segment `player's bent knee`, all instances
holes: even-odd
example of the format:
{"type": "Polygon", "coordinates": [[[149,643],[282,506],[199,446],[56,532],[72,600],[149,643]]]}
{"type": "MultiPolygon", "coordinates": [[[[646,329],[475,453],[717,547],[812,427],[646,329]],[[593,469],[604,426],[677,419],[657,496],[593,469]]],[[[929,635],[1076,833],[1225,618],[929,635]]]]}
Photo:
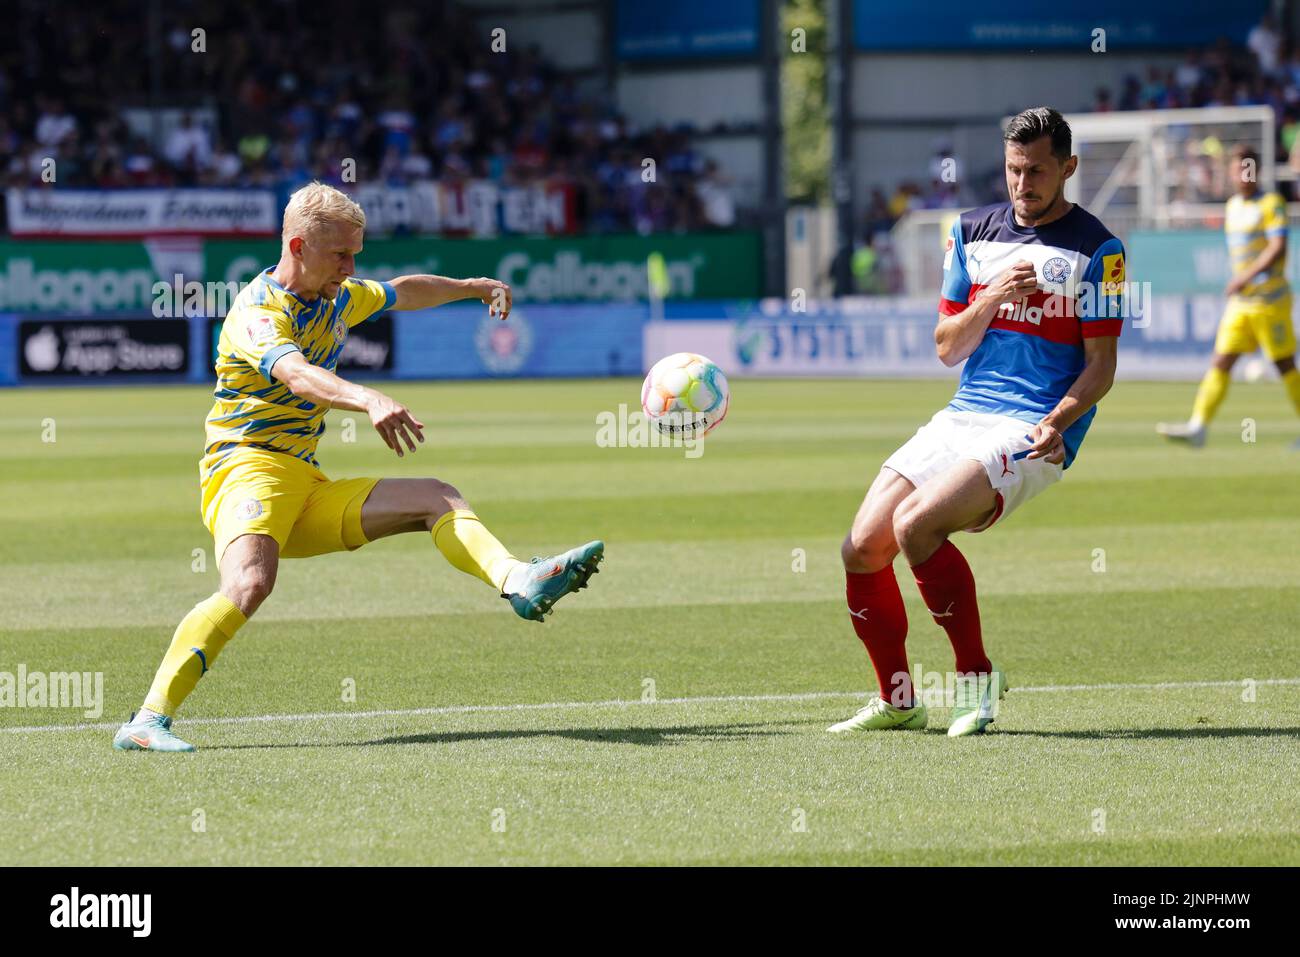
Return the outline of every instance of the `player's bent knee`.
{"type": "Polygon", "coordinates": [[[846,568],[853,569],[863,567],[875,569],[892,563],[899,550],[891,527],[874,526],[860,529],[856,527],[850,531],[842,544],[841,553],[842,561],[846,568]]]}
{"type": "Polygon", "coordinates": [[[261,605],[272,592],[275,582],[275,575],[262,569],[243,569],[234,577],[225,590],[231,593],[232,600],[247,614],[261,605]]]}
{"type": "Polygon", "coordinates": [[[463,509],[468,507],[466,501],[457,488],[441,480],[435,479],[428,479],[425,485],[424,505],[426,518],[435,519],[445,513],[454,509],[463,509]]]}

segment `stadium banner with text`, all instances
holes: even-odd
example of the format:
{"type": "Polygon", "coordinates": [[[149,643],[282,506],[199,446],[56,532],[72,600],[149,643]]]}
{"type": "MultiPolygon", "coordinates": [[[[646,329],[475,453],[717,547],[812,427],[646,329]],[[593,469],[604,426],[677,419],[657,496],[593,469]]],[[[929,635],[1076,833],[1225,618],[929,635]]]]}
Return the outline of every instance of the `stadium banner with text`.
{"type": "MultiPolygon", "coordinates": [[[[669,284],[669,299],[707,299],[752,298],[762,293],[762,239],[757,230],[656,236],[618,235],[583,237],[527,237],[484,239],[403,238],[367,240],[357,266],[360,276],[383,279],[414,273],[429,273],[459,277],[490,276],[511,284],[514,302],[634,302],[648,299],[647,258],[658,251],[665,259],[669,284]]],[[[207,279],[219,282],[245,282],[278,259],[279,244],[215,240],[206,244],[204,255],[207,279]]]]}
{"type": "Polygon", "coordinates": [[[446,183],[431,181],[404,186],[369,185],[357,187],[353,195],[366,212],[368,234],[385,235],[397,232],[459,236],[491,237],[500,234],[519,234],[550,235],[573,233],[577,227],[576,191],[568,184],[522,187],[503,187],[489,180],[471,180],[446,183]]]}
{"type": "Polygon", "coordinates": [[[184,319],[156,319],[148,317],[105,321],[91,318],[20,320],[16,327],[15,351],[18,357],[18,380],[22,384],[53,380],[97,379],[184,380],[190,375],[190,324],[184,319]]]}
{"type": "MultiPolygon", "coordinates": [[[[956,377],[961,367],[946,368],[937,358],[932,335],[936,316],[934,298],[865,297],[809,304],[808,312],[791,313],[783,300],[763,300],[754,304],[718,303],[679,304],[668,309],[664,320],[645,324],[643,356],[646,369],[660,357],[679,351],[699,352],[719,363],[729,377],[758,376],[956,377]]],[[[1204,373],[1224,303],[1222,295],[1154,296],[1138,320],[1127,320],[1119,341],[1118,376],[1126,378],[1195,379],[1204,373]]],[[[1242,364],[1243,376],[1270,375],[1263,361],[1242,364]]]]}
{"type": "Polygon", "coordinates": [[[760,31],[760,0],[711,0],[707,4],[694,0],[659,0],[653,4],[638,0],[617,0],[614,18],[614,38],[617,57],[623,61],[757,55],[760,31]]]}
{"type": "Polygon", "coordinates": [[[203,240],[162,238],[156,240],[124,241],[0,240],[0,310],[19,312],[74,312],[81,313],[150,311],[155,282],[171,282],[176,274],[200,281],[203,277],[203,240]]]}
{"type": "Polygon", "coordinates": [[[1187,48],[1213,45],[1221,35],[1242,44],[1269,5],[1267,0],[1242,0],[1229,4],[1213,0],[1147,0],[1137,5],[1130,0],[1093,0],[1084,7],[1055,6],[1027,16],[1023,5],[1006,0],[983,0],[978,4],[962,0],[929,0],[921,17],[913,6],[893,0],[853,0],[853,29],[856,48],[866,50],[967,50],[1051,48],[1089,51],[1096,29],[1104,29],[1108,48],[1187,48]]]}
{"type": "MultiPolygon", "coordinates": [[[[168,235],[201,236],[270,236],[278,234],[288,192],[252,189],[51,190],[12,188],[5,193],[10,234],[27,237],[120,238],[168,235]]],[[[428,181],[405,186],[359,186],[353,195],[366,211],[370,235],[404,233],[491,237],[501,234],[563,235],[577,230],[576,191],[568,184],[521,187],[501,186],[487,179],[450,182],[428,181]]]]}
{"type": "MultiPolygon", "coordinates": [[[[506,322],[490,316],[481,304],[456,303],[433,310],[389,312],[350,329],[337,372],[354,378],[461,379],[521,377],[598,377],[641,374],[642,325],[649,315],[645,304],[585,304],[517,305],[506,322]]],[[[0,385],[23,385],[149,381],[186,381],[210,386],[222,319],[196,315],[166,320],[138,313],[123,316],[76,317],[33,314],[0,314],[0,385]]]]}
{"type": "MultiPolygon", "coordinates": [[[[435,273],[462,277],[492,275],[512,284],[516,302],[630,302],[647,298],[646,258],[655,251],[665,256],[671,299],[748,298],[760,295],[762,283],[761,234],[750,231],[646,237],[631,235],[560,238],[526,237],[505,239],[368,239],[358,265],[361,276],[386,279],[409,273],[435,273]]],[[[206,240],[188,237],[162,237],[140,241],[0,240],[0,312],[150,312],[157,282],[173,285],[178,274],[185,281],[232,283],[226,302],[261,269],[274,265],[279,255],[278,240],[206,240]]]]}
{"type": "Polygon", "coordinates": [[[280,229],[280,211],[275,191],[251,189],[166,189],[66,190],[12,188],[6,190],[7,230],[17,237],[139,237],[165,235],[275,235],[280,229]]]}

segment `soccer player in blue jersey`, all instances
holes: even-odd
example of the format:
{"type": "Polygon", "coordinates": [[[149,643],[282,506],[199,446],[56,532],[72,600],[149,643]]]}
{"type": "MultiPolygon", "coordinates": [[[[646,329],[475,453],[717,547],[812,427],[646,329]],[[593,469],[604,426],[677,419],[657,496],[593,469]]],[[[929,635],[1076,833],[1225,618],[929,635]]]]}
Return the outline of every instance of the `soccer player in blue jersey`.
{"type": "Polygon", "coordinates": [[[178,627],[141,709],[115,734],[114,747],[125,750],[193,751],[171,728],[175,710],[214,664],[223,647],[271,593],[281,560],[355,549],[378,538],[411,531],[426,534],[451,565],[490,584],[525,619],[541,621],[558,599],[585,586],[603,555],[603,542],[593,541],[552,558],[521,562],[488,531],[456,488],[437,479],[326,478],[314,456],[330,408],[366,413],[388,447],[400,457],[424,441],[422,424],[408,408],[380,391],[344,380],[334,372],[350,328],[386,310],[422,310],[456,300],[479,299],[504,320],[511,309],[510,288],[497,280],[414,275],[383,282],[353,279],[365,229],[365,213],[351,198],[330,187],[315,182],[292,195],[284,215],[280,263],[260,273],[237,297],[224,321],[219,339],[215,401],[207,419],[207,443],[199,468],[202,519],[213,534],[221,589],[189,611],[178,627]]]}
{"type": "Polygon", "coordinates": [[[871,658],[881,692],[854,716],[829,728],[833,732],[924,728],[928,720],[925,704],[915,696],[905,645],[908,619],[891,563],[901,550],[932,616],[946,631],[956,655],[955,705],[947,734],[956,738],[986,730],[1007,687],[1006,675],[986,655],[974,580],[967,562],[950,537],[957,531],[983,532],[1059,479],[1075,458],[1101,399],[1112,386],[1121,321],[1124,251],[1098,219],[1064,197],[1064,184],[1077,168],[1068,124],[1057,111],[1040,106],[1015,116],[1004,133],[1005,175],[1009,201],[960,214],[948,238],[935,340],[939,357],[949,367],[966,360],[954,398],[885,462],[860,508],[842,547],[850,619],[871,658]]]}

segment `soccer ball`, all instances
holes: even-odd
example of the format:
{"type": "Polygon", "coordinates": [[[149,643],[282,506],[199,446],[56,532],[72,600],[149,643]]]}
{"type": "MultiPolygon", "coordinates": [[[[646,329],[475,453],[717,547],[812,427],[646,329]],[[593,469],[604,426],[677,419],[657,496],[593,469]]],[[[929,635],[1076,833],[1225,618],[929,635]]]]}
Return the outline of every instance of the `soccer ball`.
{"type": "Polygon", "coordinates": [[[725,419],[729,405],[729,387],[725,376],[717,365],[705,357],[692,353],[677,353],[659,360],[650,370],[644,382],[641,395],[642,408],[648,420],[654,423],[661,433],[699,439],[714,429],[725,419]]]}

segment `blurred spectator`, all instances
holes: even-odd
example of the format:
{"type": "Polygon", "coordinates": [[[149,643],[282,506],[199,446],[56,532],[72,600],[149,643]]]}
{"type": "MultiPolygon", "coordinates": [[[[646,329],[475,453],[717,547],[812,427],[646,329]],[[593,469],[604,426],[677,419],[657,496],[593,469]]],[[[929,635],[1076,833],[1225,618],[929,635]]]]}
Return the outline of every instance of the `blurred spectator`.
{"type": "Polygon", "coordinates": [[[1282,42],[1282,38],[1277,29],[1271,12],[1266,12],[1259,23],[1247,35],[1246,45],[1249,50],[1254,53],[1263,72],[1269,76],[1278,70],[1282,42]]]}
{"type": "Polygon", "coordinates": [[[735,224],[736,218],[735,202],[732,195],[730,178],[721,172],[714,160],[708,160],[705,165],[704,173],[695,185],[695,192],[700,204],[702,217],[707,225],[716,228],[730,228],[735,224]]]}
{"type": "Polygon", "coordinates": [[[210,165],[212,152],[210,137],[206,129],[194,124],[192,114],[186,113],[182,117],[180,122],[167,137],[163,154],[175,170],[192,181],[210,165]]]}

